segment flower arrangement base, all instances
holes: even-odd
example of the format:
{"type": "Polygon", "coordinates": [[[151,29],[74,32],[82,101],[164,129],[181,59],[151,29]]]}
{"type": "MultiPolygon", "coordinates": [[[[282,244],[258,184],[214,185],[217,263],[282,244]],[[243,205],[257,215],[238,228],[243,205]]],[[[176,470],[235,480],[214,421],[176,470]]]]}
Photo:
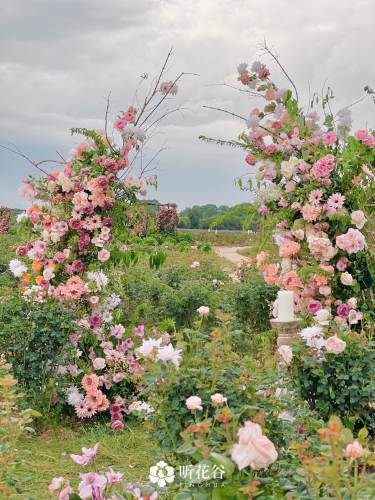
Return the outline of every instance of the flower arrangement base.
{"type": "Polygon", "coordinates": [[[290,345],[292,341],[293,337],[295,337],[302,323],[301,319],[296,318],[295,320],[291,321],[281,321],[277,319],[271,319],[270,321],[272,328],[278,332],[277,343],[278,348],[283,345],[290,345]]]}

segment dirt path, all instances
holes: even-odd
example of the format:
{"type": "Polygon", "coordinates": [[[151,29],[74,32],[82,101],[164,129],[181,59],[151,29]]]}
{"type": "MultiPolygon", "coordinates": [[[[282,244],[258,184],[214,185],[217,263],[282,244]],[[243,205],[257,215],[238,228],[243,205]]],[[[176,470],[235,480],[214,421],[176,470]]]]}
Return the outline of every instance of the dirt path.
{"type": "Polygon", "coordinates": [[[214,249],[215,253],[221,257],[225,258],[231,262],[236,265],[240,264],[242,262],[248,262],[251,260],[247,257],[239,254],[237,251],[238,250],[245,247],[236,246],[232,246],[234,247],[214,247],[214,249]]]}

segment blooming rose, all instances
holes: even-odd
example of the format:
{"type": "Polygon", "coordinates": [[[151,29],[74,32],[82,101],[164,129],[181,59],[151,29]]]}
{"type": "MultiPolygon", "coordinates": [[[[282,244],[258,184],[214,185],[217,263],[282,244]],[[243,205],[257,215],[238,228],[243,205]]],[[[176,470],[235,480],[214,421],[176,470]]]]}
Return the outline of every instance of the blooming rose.
{"type": "Polygon", "coordinates": [[[280,247],[279,248],[279,256],[287,258],[291,257],[295,255],[299,252],[300,248],[300,244],[298,244],[298,243],[284,238],[281,243],[280,247]]]}
{"type": "Polygon", "coordinates": [[[110,257],[110,252],[105,249],[102,249],[98,254],[98,260],[102,262],[103,262],[107,261],[110,257]]]}
{"type": "Polygon", "coordinates": [[[209,307],[205,306],[200,306],[197,310],[198,314],[202,317],[207,316],[209,315],[210,311],[209,307]]]}
{"type": "Polygon", "coordinates": [[[351,213],[351,221],[355,226],[356,224],[357,229],[362,229],[365,224],[366,224],[367,220],[362,210],[358,210],[351,213]]]}
{"type": "Polygon", "coordinates": [[[265,268],[263,272],[263,276],[266,283],[271,286],[276,284],[276,283],[278,279],[278,273],[279,265],[277,264],[268,264],[265,268]]]}
{"type": "Polygon", "coordinates": [[[93,360],[93,366],[95,370],[100,370],[105,368],[106,364],[105,359],[103,358],[98,357],[93,360]]]}
{"type": "Polygon", "coordinates": [[[357,305],[357,299],[354,297],[350,298],[347,302],[347,304],[351,307],[349,308],[356,309],[357,305]]]}
{"type": "Polygon", "coordinates": [[[347,272],[345,272],[341,274],[340,280],[343,285],[347,286],[351,286],[353,283],[353,278],[351,274],[347,272]]]}
{"type": "Polygon", "coordinates": [[[292,351],[289,345],[283,345],[278,348],[278,352],[286,365],[290,365],[291,362],[293,357],[292,351]]]}
{"type": "Polygon", "coordinates": [[[315,319],[318,323],[323,324],[329,320],[331,316],[331,314],[329,310],[325,309],[319,309],[315,314],[315,319]]]}
{"type": "Polygon", "coordinates": [[[337,139],[337,136],[335,132],[334,131],[330,131],[323,135],[323,141],[325,145],[330,146],[334,145],[337,139]]]}
{"type": "Polygon", "coordinates": [[[336,244],[338,248],[344,250],[350,254],[357,253],[361,251],[365,248],[366,244],[365,239],[363,235],[360,231],[356,229],[350,228],[345,235],[343,234],[336,237],[336,244]]]}
{"type": "Polygon", "coordinates": [[[238,434],[239,440],[238,444],[235,444],[231,450],[231,458],[237,465],[240,470],[249,466],[253,469],[257,470],[262,469],[266,469],[270,465],[277,460],[278,454],[272,442],[267,437],[262,434],[262,429],[260,425],[247,420],[244,426],[239,429],[238,434]]]}
{"type": "Polygon", "coordinates": [[[354,441],[353,443],[349,443],[346,448],[346,453],[348,457],[353,458],[357,458],[361,457],[364,453],[364,449],[363,448],[358,442],[359,441],[354,441]]]}
{"type": "Polygon", "coordinates": [[[211,400],[214,406],[217,406],[223,404],[227,402],[227,398],[223,396],[223,395],[219,393],[215,393],[214,395],[211,395],[211,400]]]}
{"type": "Polygon", "coordinates": [[[330,337],[325,341],[325,345],[327,352],[335,354],[339,354],[343,352],[345,350],[346,346],[346,342],[338,338],[338,337],[334,335],[330,337]]]}
{"type": "Polygon", "coordinates": [[[296,272],[292,271],[288,271],[284,276],[282,280],[282,283],[284,287],[288,290],[293,290],[301,285],[300,279],[299,278],[296,272]]]}
{"type": "Polygon", "coordinates": [[[202,405],[202,399],[196,396],[190,396],[190,397],[186,399],[185,404],[188,409],[192,411],[199,410],[203,410],[202,405]]]}

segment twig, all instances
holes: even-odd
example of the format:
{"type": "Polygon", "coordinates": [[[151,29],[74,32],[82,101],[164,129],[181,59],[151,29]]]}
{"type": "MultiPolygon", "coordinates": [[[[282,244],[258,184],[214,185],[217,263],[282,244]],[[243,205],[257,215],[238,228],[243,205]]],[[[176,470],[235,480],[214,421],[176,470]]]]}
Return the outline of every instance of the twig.
{"type": "Polygon", "coordinates": [[[18,149],[15,145],[16,149],[13,149],[9,147],[0,144],[0,147],[16,155],[21,157],[41,172],[49,177],[49,173],[40,167],[41,164],[48,163],[61,164],[66,163],[58,160],[44,160],[37,162],[31,159],[26,155],[20,151],[18,149]]]}
{"type": "Polygon", "coordinates": [[[264,40],[263,48],[274,60],[280,68],[285,76],[291,84],[294,90],[296,95],[296,100],[298,104],[299,97],[298,99],[298,91],[296,86],[291,78],[283,66],[280,62],[277,56],[271,51],[267,45],[267,44],[264,40]]]}

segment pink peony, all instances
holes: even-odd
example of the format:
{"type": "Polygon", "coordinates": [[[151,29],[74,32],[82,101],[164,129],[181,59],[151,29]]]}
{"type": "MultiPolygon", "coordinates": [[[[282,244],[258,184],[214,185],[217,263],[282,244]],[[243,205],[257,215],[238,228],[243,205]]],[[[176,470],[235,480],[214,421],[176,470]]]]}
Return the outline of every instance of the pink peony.
{"type": "Polygon", "coordinates": [[[235,444],[231,450],[231,458],[237,465],[240,470],[249,466],[253,469],[257,470],[262,469],[266,469],[270,465],[277,460],[278,454],[272,442],[267,437],[262,434],[262,429],[259,424],[256,424],[248,420],[243,427],[239,429],[238,434],[239,440],[238,444],[235,444]]]}
{"type": "Polygon", "coordinates": [[[349,260],[345,257],[340,257],[336,264],[336,268],[341,272],[345,271],[347,269],[349,262],[349,260]]]}
{"type": "Polygon", "coordinates": [[[350,308],[348,304],[343,303],[337,306],[337,313],[340,317],[344,317],[344,318],[349,316],[350,308]]]}
{"type": "Polygon", "coordinates": [[[313,166],[311,170],[311,174],[317,179],[321,179],[328,178],[330,175],[334,167],[334,161],[335,159],[333,155],[326,155],[326,156],[317,161],[313,166]]]}
{"type": "Polygon", "coordinates": [[[314,300],[310,302],[309,303],[307,309],[310,314],[316,314],[322,307],[321,308],[321,304],[318,300],[314,300]]]}
{"type": "Polygon", "coordinates": [[[100,262],[104,262],[108,260],[110,257],[110,252],[105,249],[102,249],[98,254],[98,259],[100,262]]]}
{"type": "Polygon", "coordinates": [[[93,368],[96,370],[101,370],[105,368],[106,364],[105,359],[103,358],[98,357],[93,360],[93,368]]]}
{"type": "Polygon", "coordinates": [[[308,239],[308,246],[311,253],[317,260],[326,262],[333,258],[336,252],[332,245],[330,240],[326,237],[317,237],[313,236],[308,239]]]}

